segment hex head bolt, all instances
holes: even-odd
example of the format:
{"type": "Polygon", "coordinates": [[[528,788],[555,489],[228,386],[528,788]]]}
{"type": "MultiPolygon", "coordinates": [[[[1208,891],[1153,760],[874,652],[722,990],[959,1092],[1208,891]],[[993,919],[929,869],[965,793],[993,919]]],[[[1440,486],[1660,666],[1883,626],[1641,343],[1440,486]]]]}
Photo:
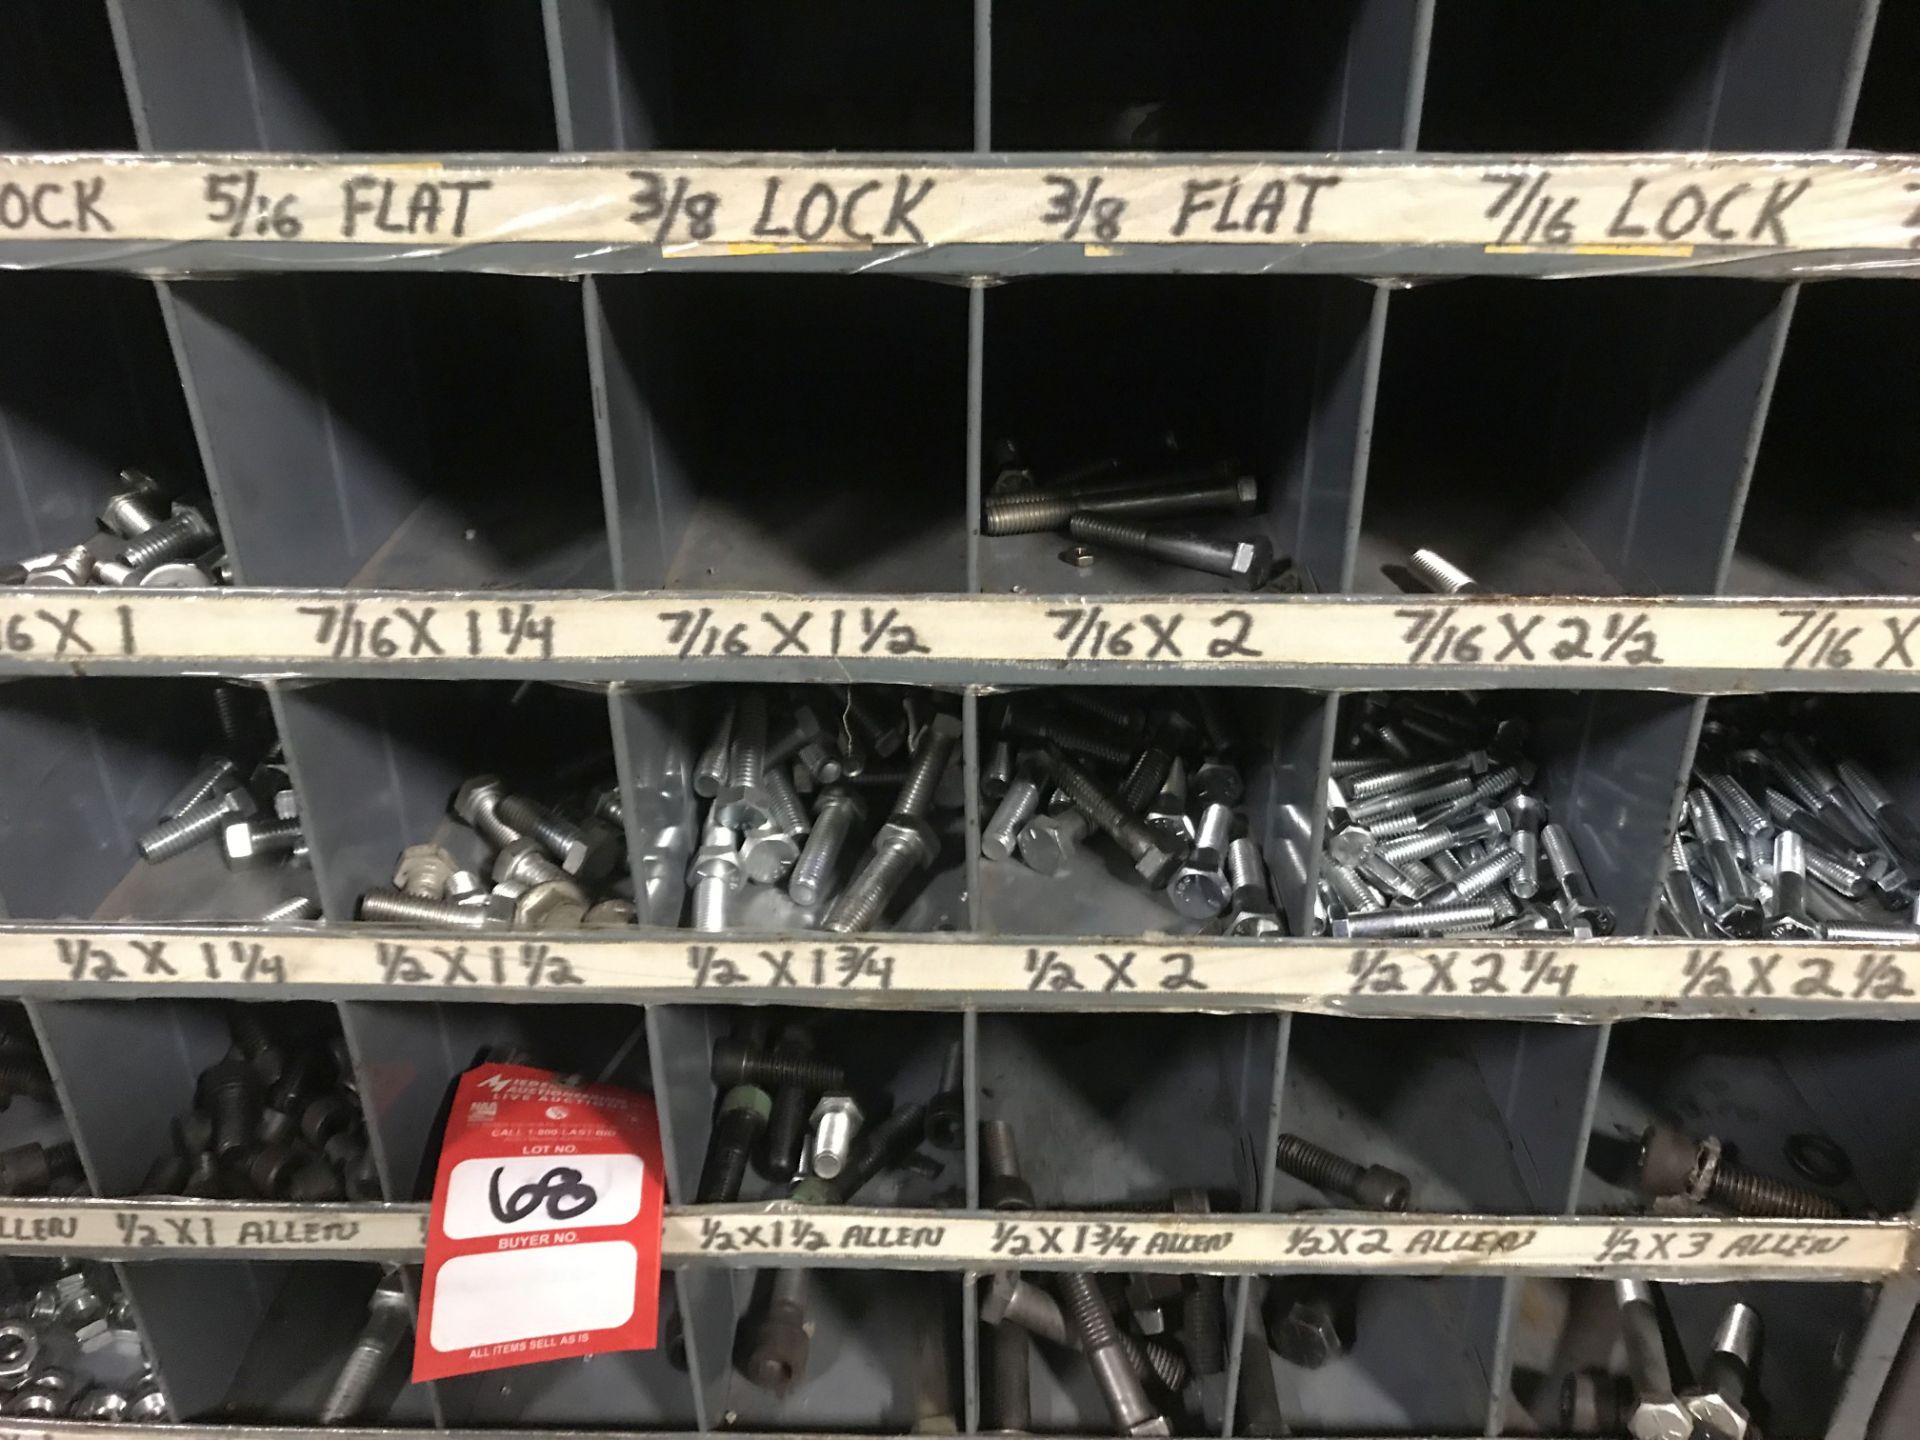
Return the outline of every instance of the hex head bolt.
{"type": "Polygon", "coordinates": [[[184,811],[158,823],[138,838],[137,845],[147,863],[157,864],[180,854],[209,839],[225,825],[230,817],[244,817],[253,814],[257,808],[246,791],[232,790],[220,794],[204,802],[195,809],[184,811]]]}
{"type": "Polygon", "coordinates": [[[1771,902],[1768,908],[1767,934],[1774,939],[1818,939],[1820,934],[1819,926],[1810,917],[1807,906],[1807,865],[1802,836],[1783,830],[1775,835],[1773,846],[1774,881],[1771,902]]]}
{"type": "Polygon", "coordinates": [[[145,569],[188,556],[206,548],[219,538],[215,529],[196,507],[175,503],[171,518],[155,524],[125,546],[119,558],[135,569],[145,569]]]}
{"type": "Polygon", "coordinates": [[[1408,561],[1408,568],[1430,592],[1446,595],[1479,594],[1485,592],[1485,587],[1472,576],[1432,549],[1420,549],[1413,552],[1408,561]]]}
{"type": "Polygon", "coordinates": [[[981,790],[983,797],[996,803],[1003,797],[1013,781],[1015,769],[1015,752],[1011,741],[1005,738],[996,740],[982,769],[981,790]]]}
{"type": "Polygon", "coordinates": [[[212,1118],[212,1154],[221,1160],[236,1156],[250,1148],[260,1115],[262,1094],[260,1079],[251,1065],[239,1057],[230,1057],[214,1064],[201,1074],[195,1103],[212,1118]]]}
{"type": "Polygon", "coordinates": [[[1724,1312],[1714,1332],[1708,1357],[1701,1371],[1702,1388],[1683,1397],[1685,1405],[1695,1421],[1717,1440],[1745,1440],[1753,1433],[1746,1395],[1756,1373],[1763,1326],[1758,1312],[1744,1302],[1735,1302],[1724,1312]]]}
{"type": "Polygon", "coordinates": [[[789,876],[788,894],[796,904],[810,907],[821,902],[830,892],[840,858],[855,827],[865,821],[867,811],[863,801],[844,787],[834,786],[821,792],[805,845],[789,876]]]}
{"type": "Polygon", "coordinates": [[[1236,913],[1275,913],[1268,870],[1257,842],[1248,836],[1231,840],[1226,853],[1226,872],[1229,883],[1229,907],[1236,913]]]}
{"type": "Polygon", "coordinates": [[[864,1121],[864,1113],[852,1096],[844,1093],[828,1093],[820,1098],[810,1118],[813,1131],[812,1172],[823,1180],[835,1180],[845,1168],[851,1149],[864,1121]]]}
{"type": "Polygon", "coordinates": [[[102,527],[124,540],[135,540],[163,522],[154,505],[155,496],[152,489],[135,489],[114,495],[104,506],[98,518],[102,527]]]}
{"type": "Polygon", "coordinates": [[[765,1090],[753,1085],[738,1085],[727,1091],[721,1102],[719,1114],[714,1123],[696,1194],[697,1203],[729,1203],[739,1198],[750,1156],[764,1131],[771,1112],[771,1098],[765,1090]]]}
{"type": "Polygon", "coordinates": [[[773,824],[781,831],[796,838],[810,833],[812,823],[806,807],[795,787],[791,773],[785,765],[769,766],[763,773],[762,782],[773,804],[773,824]]]}
{"type": "Polygon", "coordinates": [[[728,927],[730,898],[745,884],[745,875],[740,862],[733,831],[723,826],[710,826],[704,831],[702,842],[689,865],[690,905],[689,929],[703,933],[724,933],[728,927]]]}
{"type": "Polygon", "coordinates": [[[1187,847],[1171,848],[1138,818],[1127,811],[1080,767],[1056,752],[1052,760],[1053,778],[1080,811],[1118,843],[1135,865],[1136,874],[1151,888],[1164,886],[1185,856],[1187,847]]]}
{"type": "Polygon", "coordinates": [[[1429,805],[1456,800],[1469,794],[1478,782],[1471,775],[1454,775],[1416,788],[1387,791],[1368,798],[1351,800],[1347,810],[1351,820],[1362,825],[1374,820],[1421,809],[1429,805]]]}
{"type": "Polygon", "coordinates": [[[892,813],[893,820],[923,819],[932,811],[935,792],[962,735],[962,723],[952,715],[941,713],[934,716],[923,735],[920,749],[909,766],[906,780],[897,795],[892,813]]]}
{"type": "Polygon", "coordinates": [[[505,796],[504,782],[496,775],[484,775],[471,778],[464,782],[456,793],[452,807],[456,815],[474,829],[494,848],[499,849],[523,838],[522,832],[509,824],[498,813],[498,805],[505,796]]]}
{"type": "Polygon", "coordinates": [[[1835,764],[1838,778],[1857,807],[1895,847],[1910,854],[1920,854],[1920,827],[1906,809],[1897,803],[1873,775],[1853,759],[1842,759],[1835,764]]]}
{"type": "Polygon", "coordinates": [[[1682,840],[1677,834],[1670,844],[1667,867],[1662,878],[1662,895],[1684,933],[1695,938],[1706,938],[1710,933],[1695,887],[1695,882],[1682,840]]]}
{"type": "Polygon", "coordinates": [[[444,900],[427,900],[388,888],[375,888],[360,896],[357,915],[360,920],[373,923],[406,924],[429,928],[472,930],[504,928],[511,916],[501,908],[489,906],[471,906],[444,900]]]}
{"type": "Polygon", "coordinates": [[[1515,848],[1506,848],[1469,866],[1454,880],[1446,884],[1426,898],[1427,904],[1442,905],[1468,901],[1493,890],[1523,868],[1526,858],[1515,848]]]}
{"type": "Polygon", "coordinates": [[[1135,1368],[1122,1345],[1119,1332],[1091,1273],[1068,1271],[1055,1277],[1063,1304],[1118,1430],[1129,1435],[1170,1435],[1168,1421],[1153,1408],[1135,1368]]]}
{"type": "Polygon", "coordinates": [[[538,841],[564,873],[591,884],[610,873],[618,857],[619,837],[611,830],[597,827],[590,830],[560,819],[544,807],[525,797],[510,794],[501,796],[496,807],[497,816],[508,825],[538,841]]]}
{"type": "Polygon", "coordinates": [[[938,842],[924,819],[892,820],[881,827],[865,864],[831,906],[820,928],[835,933],[862,933],[880,922],[889,903],[914,871],[928,868],[938,855],[938,842]]]}
{"type": "Polygon", "coordinates": [[[1418,906],[1337,917],[1331,921],[1331,933],[1338,938],[1368,939],[1456,933],[1486,929],[1499,922],[1501,915],[1500,905],[1492,902],[1473,901],[1449,905],[1418,906]]]}
{"type": "Polygon", "coordinates": [[[771,1052],[757,1051],[742,1040],[729,1038],[716,1041],[710,1063],[710,1077],[715,1084],[729,1087],[745,1085],[765,1087],[796,1086],[811,1092],[843,1091],[848,1087],[844,1067],[812,1058],[811,1043],[805,1031],[790,1027],[771,1052]]]}
{"type": "Polygon", "coordinates": [[[722,716],[719,724],[698,758],[693,774],[692,783],[695,794],[705,798],[715,798],[727,784],[730,777],[729,763],[732,732],[735,720],[736,704],[730,702],[722,716]]]}
{"type": "Polygon", "coordinates": [[[367,1319],[334,1380],[317,1418],[321,1425],[342,1425],[359,1416],[397,1349],[412,1329],[413,1318],[399,1270],[389,1267],[370,1298],[367,1319]]]}
{"type": "Polygon", "coordinates": [[[300,845],[303,838],[300,819],[294,818],[261,822],[247,819],[230,820],[221,829],[223,859],[229,868],[247,867],[273,856],[288,854],[300,845]]]}
{"type": "Polygon", "coordinates": [[[1292,1133],[1281,1134],[1275,1163],[1283,1172],[1329,1194],[1349,1199],[1366,1209],[1397,1212],[1406,1210],[1410,1200],[1410,1182],[1404,1174],[1383,1166],[1359,1164],[1292,1133]]]}
{"type": "Polygon", "coordinates": [[[1174,757],[1167,749],[1149,745],[1138,754],[1116,793],[1116,797],[1125,808],[1134,813],[1143,812],[1160,791],[1174,765],[1174,757]]]}
{"type": "Polygon", "coordinates": [[[988,497],[985,502],[984,533],[999,536],[1059,529],[1077,514],[1123,515],[1137,520],[1169,516],[1221,512],[1250,515],[1258,503],[1258,480],[1252,476],[1235,476],[1216,472],[1190,480],[1173,482],[1135,479],[1111,485],[1067,487],[988,497]]]}
{"type": "Polygon", "coordinates": [[[768,823],[772,818],[772,802],[762,783],[767,734],[767,714],[765,694],[751,689],[737,699],[730,742],[727,785],[716,794],[711,816],[716,823],[747,830],[768,823]]]}
{"type": "Polygon", "coordinates": [[[1267,583],[1273,568],[1272,544],[1264,535],[1247,540],[1216,540],[1192,533],[1160,531],[1133,521],[1102,514],[1076,513],[1067,520],[1067,532],[1074,538],[1230,580],[1238,587],[1254,591],[1267,583]]]}
{"type": "Polygon", "coordinates": [[[227,756],[216,756],[208,759],[168,801],[160,813],[165,816],[174,817],[200,808],[219,793],[236,788],[239,784],[238,766],[227,756]]]}
{"type": "Polygon", "coordinates": [[[1635,1399],[1628,1423],[1629,1432],[1637,1440],[1689,1440],[1693,1433],[1693,1419],[1675,1393],[1663,1335],[1650,1283],[1639,1279],[1624,1279],[1613,1282],[1635,1399]]]}
{"type": "Polygon", "coordinates": [[[1593,888],[1567,830],[1563,825],[1551,823],[1540,828],[1541,841],[1550,867],[1561,890],[1568,920],[1581,919],[1589,923],[1596,934],[1609,935],[1615,931],[1616,921],[1613,909],[1601,903],[1593,888]]]}
{"type": "Polygon", "coordinates": [[[1697,1140],[1668,1126],[1654,1124],[1643,1133],[1638,1161],[1637,1183],[1642,1193],[1650,1198],[1682,1195],[1700,1204],[1716,1206],[1732,1214],[1756,1217],[1831,1220],[1845,1218],[1845,1210],[1828,1196],[1799,1186],[1750,1172],[1724,1159],[1722,1142],[1716,1136],[1697,1140]]]}
{"type": "Polygon", "coordinates": [[[1231,888],[1225,872],[1225,862],[1234,821],[1233,811],[1225,804],[1212,804],[1203,813],[1195,843],[1186,860],[1168,882],[1167,895],[1175,910],[1188,918],[1201,919],[1212,918],[1224,912],[1231,897],[1231,888]]]}
{"type": "Polygon", "coordinates": [[[982,832],[981,852],[988,860],[1005,861],[1014,855],[1023,829],[1036,814],[1044,796],[1046,768],[1040,757],[1024,756],[982,832]]]}
{"type": "Polygon", "coordinates": [[[1018,850],[1021,861],[1037,873],[1054,876],[1064,870],[1090,832],[1093,824],[1079,808],[1070,807],[1061,813],[1036,815],[1020,832],[1018,850]]]}

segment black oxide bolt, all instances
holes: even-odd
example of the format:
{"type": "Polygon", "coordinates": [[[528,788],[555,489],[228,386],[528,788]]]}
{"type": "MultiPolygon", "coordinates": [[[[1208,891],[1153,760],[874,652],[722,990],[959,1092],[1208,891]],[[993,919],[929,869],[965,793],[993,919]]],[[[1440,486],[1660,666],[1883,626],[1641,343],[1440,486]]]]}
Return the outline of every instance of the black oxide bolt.
{"type": "Polygon", "coordinates": [[[217,1063],[202,1074],[198,1089],[198,1102],[213,1119],[213,1153],[222,1159],[239,1154],[249,1148],[258,1121],[262,1098],[259,1076],[246,1060],[230,1057],[217,1063]]]}
{"type": "Polygon", "coordinates": [[[1277,1159],[1278,1168],[1288,1174],[1329,1193],[1350,1199],[1368,1209],[1398,1211],[1407,1209],[1411,1190],[1407,1177],[1385,1167],[1358,1164],[1295,1135],[1285,1133],[1280,1137],[1277,1159]]]}
{"type": "Polygon", "coordinates": [[[1114,1321],[1091,1273],[1070,1271],[1056,1275],[1061,1301],[1119,1430],[1130,1435],[1170,1433],[1166,1420],[1155,1411],[1144,1390],[1132,1360],[1127,1355],[1114,1321]]]}
{"type": "Polygon", "coordinates": [[[1005,1120],[987,1120],[980,1125],[982,1164],[981,1202],[985,1208],[999,1210],[1034,1209],[1034,1195],[1029,1184],[1020,1174],[1014,1135],[1011,1127],[1005,1120]]]}
{"type": "Polygon", "coordinates": [[[765,1130],[772,1106],[771,1098],[764,1089],[752,1086],[737,1086],[726,1093],[711,1134],[707,1155],[696,1193],[697,1203],[728,1203],[738,1200],[753,1147],[765,1130]]]}
{"type": "MultiPolygon", "coordinates": [[[[777,1084],[772,1093],[772,1108],[765,1137],[763,1173],[771,1180],[785,1182],[794,1179],[810,1125],[814,1088],[795,1080],[777,1084]]],[[[810,1033],[798,1028],[788,1028],[775,1046],[773,1057],[785,1065],[811,1061],[813,1047],[810,1033]]],[[[843,1083],[818,1087],[820,1092],[830,1089],[844,1089],[844,1076],[835,1075],[843,1083]]],[[[782,1073],[795,1073],[783,1067],[782,1073]]]]}
{"type": "Polygon", "coordinates": [[[926,1105],[914,1102],[897,1108],[886,1119],[861,1133],[841,1173],[832,1182],[836,1198],[843,1203],[851,1200],[872,1179],[884,1169],[889,1168],[918,1146],[927,1133],[928,1113],[926,1105]]]}
{"type": "Polygon", "coordinates": [[[815,1092],[843,1091],[847,1088],[844,1067],[813,1059],[790,1043],[792,1032],[771,1052],[756,1052],[742,1041],[727,1039],[716,1043],[711,1060],[711,1078],[716,1085],[796,1086],[815,1092]]]}
{"type": "Polygon", "coordinates": [[[963,1148],[965,1137],[964,1067],[961,1042],[955,1041],[949,1047],[944,1060],[939,1088],[926,1110],[926,1136],[931,1143],[940,1149],[954,1151],[963,1148]]]}

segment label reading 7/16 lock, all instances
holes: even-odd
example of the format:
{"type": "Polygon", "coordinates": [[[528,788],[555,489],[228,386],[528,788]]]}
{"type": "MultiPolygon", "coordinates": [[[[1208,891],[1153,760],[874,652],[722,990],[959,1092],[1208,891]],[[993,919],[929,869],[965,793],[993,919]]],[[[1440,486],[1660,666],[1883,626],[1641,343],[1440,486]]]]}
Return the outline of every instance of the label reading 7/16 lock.
{"type": "Polygon", "coordinates": [[[487,1064],[460,1079],[439,1160],[428,1229],[425,1275],[413,1373],[415,1381],[553,1359],[653,1346],[656,1339],[661,1242],[662,1170],[657,1117],[652,1099],[606,1086],[568,1086],[548,1072],[517,1066],[487,1064]]]}

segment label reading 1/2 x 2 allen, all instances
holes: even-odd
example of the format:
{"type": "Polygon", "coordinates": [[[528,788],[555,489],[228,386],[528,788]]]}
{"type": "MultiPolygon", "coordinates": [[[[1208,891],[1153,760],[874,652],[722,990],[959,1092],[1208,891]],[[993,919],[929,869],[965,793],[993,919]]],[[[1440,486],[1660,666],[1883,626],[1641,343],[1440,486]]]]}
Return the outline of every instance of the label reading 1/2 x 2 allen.
{"type": "Polygon", "coordinates": [[[468,1072],[459,1080],[439,1160],[428,1223],[421,1323],[417,1328],[413,1377],[417,1381],[576,1356],[649,1348],[656,1343],[663,1207],[662,1158],[654,1100],[609,1086],[565,1084],[548,1071],[491,1063],[468,1072]]]}

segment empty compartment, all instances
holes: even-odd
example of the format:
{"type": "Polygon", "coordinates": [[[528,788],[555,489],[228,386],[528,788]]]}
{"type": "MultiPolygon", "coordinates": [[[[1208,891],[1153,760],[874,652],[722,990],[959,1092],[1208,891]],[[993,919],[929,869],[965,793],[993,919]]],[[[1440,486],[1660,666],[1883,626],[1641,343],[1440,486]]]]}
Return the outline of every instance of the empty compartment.
{"type": "MultiPolygon", "coordinates": [[[[1741,1282],[1688,1284],[1663,1283],[1650,1286],[1671,1379],[1682,1401],[1711,1394],[1735,1402],[1758,1434],[1785,1437],[1824,1437],[1854,1362],[1879,1286],[1826,1283],[1741,1282]],[[1740,1323],[1756,1343],[1753,1366],[1739,1396],[1722,1384],[1725,1361],[1710,1366],[1719,1328],[1735,1304],[1750,1310],[1740,1323]]],[[[1521,1283],[1512,1374],[1504,1405],[1507,1433],[1626,1435],[1634,1394],[1615,1285],[1591,1280],[1530,1279],[1521,1283]]],[[[1711,1413],[1731,1414],[1717,1405],[1711,1413]]]]}
{"type": "MultiPolygon", "coordinates": [[[[1274,1199],[1275,1210],[1354,1209],[1493,1214],[1560,1214],[1570,1202],[1583,1141],[1580,1119],[1600,1045],[1600,1032],[1587,1028],[1506,1022],[1359,1020],[1299,1014],[1292,1019],[1281,1105],[1282,1139],[1274,1199]],[[1367,1169],[1355,1186],[1335,1172],[1330,1156],[1367,1169]]],[[[1463,990],[1488,967],[1467,955],[1454,962],[1470,969],[1456,981],[1463,990]]]]}
{"type": "MultiPolygon", "coordinates": [[[[673,1112],[669,1126],[683,1201],[706,1203],[783,1199],[790,1193],[819,1197],[813,1202],[915,1207],[963,1206],[966,1199],[966,1126],[962,1023],[959,1015],[675,1006],[658,1017],[673,1112]]],[[[806,970],[810,956],[782,957],[806,970]]]]}
{"type": "Polygon", "coordinates": [[[1782,322],[1782,290],[1743,282],[1679,280],[1655,287],[1607,279],[1566,287],[1469,280],[1398,295],[1392,307],[1352,589],[1371,594],[1424,590],[1405,573],[1412,551],[1433,549],[1494,593],[1580,595],[1713,593],[1724,564],[1782,322]]]}
{"type": "Polygon", "coordinates": [[[980,582],[984,591],[1093,594],[1248,591],[1267,587],[1337,589],[1360,457],[1366,343],[1372,302],[1368,290],[1343,280],[1260,277],[1061,277],[1016,281],[986,294],[980,582]],[[1159,537],[1188,535],[1211,543],[1182,563],[1150,552],[1159,537]],[[1071,536],[1068,516],[1085,510],[1087,534],[1071,536]]]}
{"type": "Polygon", "coordinates": [[[187,0],[162,14],[140,4],[110,0],[131,81],[136,86],[144,146],[155,150],[381,152],[549,151],[558,147],[539,0],[417,0],[371,8],[345,0],[187,0]]]}
{"type": "MultiPolygon", "coordinates": [[[[1252,1286],[1252,1302],[1268,1343],[1263,1347],[1258,1326],[1250,1324],[1241,1364],[1270,1364],[1280,1413],[1297,1434],[1397,1434],[1478,1435],[1486,1420],[1502,1282],[1498,1277],[1447,1278],[1347,1275],[1272,1276],[1252,1286]]],[[[1255,1435],[1244,1411],[1236,1416],[1236,1432],[1255,1435]]]]}
{"type": "Polygon", "coordinates": [[[239,578],[252,585],[408,588],[606,588],[613,576],[598,469],[579,286],[559,280],[506,276],[258,275],[169,287],[178,351],[196,398],[202,449],[222,503],[239,578]]]}
{"type": "Polygon", "coordinates": [[[1165,1211],[1176,1191],[1202,1191],[1214,1212],[1250,1212],[1268,1189],[1258,1161],[1267,1148],[1279,1022],[1266,1016],[1137,1015],[980,1015],[978,1033],[979,1116],[1008,1126],[1021,1172],[1041,1209],[1125,1208],[1165,1211]]]}
{"type": "Polygon", "coordinates": [[[1117,7],[1090,0],[1046,0],[997,8],[992,24],[993,141],[997,150],[1281,151],[1398,148],[1412,104],[1419,26],[1416,6],[1344,0],[1326,4],[1251,7],[1221,0],[1185,5],[1157,0],[1117,7]]]}
{"type": "Polygon", "coordinates": [[[23,0],[0,11],[0,149],[10,152],[39,151],[121,151],[135,149],[133,129],[123,90],[106,0],[23,0]]]}
{"type": "Polygon", "coordinates": [[[109,920],[309,918],[316,889],[305,840],[306,827],[263,688],[212,680],[145,678],[24,678],[0,686],[0,748],[10,759],[0,770],[0,807],[10,819],[0,830],[0,907],[17,919],[87,918],[109,920]]]}
{"type": "Polygon", "coordinates": [[[327,1422],[429,1427],[437,1418],[430,1386],[409,1383],[416,1273],[360,1263],[182,1260],[121,1266],[134,1307],[143,1322],[158,1373],[178,1419],[310,1424],[327,1414],[327,1422]],[[335,1388],[357,1339],[374,1330],[390,1342],[387,1359],[372,1375],[335,1388]],[[337,1401],[343,1413],[329,1414],[329,1400],[337,1401]]]}
{"type": "Polygon", "coordinates": [[[1920,98],[1907,80],[1914,55],[1920,54],[1920,8],[1904,4],[1881,5],[1875,26],[1848,143],[1852,148],[1907,153],[1920,149],[1920,98]]]}
{"type": "MultiPolygon", "coordinates": [[[[1914,1205],[1920,1165],[1906,1140],[1920,1116],[1900,1076],[1912,1073],[1920,1043],[1902,1027],[1863,1022],[1701,1022],[1677,1027],[1636,1021],[1613,1027],[1578,1201],[1583,1211],[1830,1217],[1904,1214],[1914,1205]]],[[[1758,955],[1726,962],[1736,987],[1750,983],[1754,972],[1772,975],[1779,994],[1806,976],[1808,962],[1758,955]]],[[[1813,961],[1815,972],[1831,965],[1834,984],[1852,982],[1837,962],[1813,961]]]]}
{"type": "Polygon", "coordinates": [[[85,1195],[90,1189],[47,1063],[25,1007],[17,1003],[0,1004],[0,1194],[10,1197],[62,1194],[85,1195]]]}
{"type": "Polygon", "coordinates": [[[1527,6],[1518,11],[1495,0],[1437,0],[1434,11],[1419,145],[1433,151],[1797,150],[1838,146],[1857,81],[1856,45],[1878,6],[1865,0],[1810,7],[1791,0],[1712,0],[1680,9],[1647,0],[1602,7],[1527,6]]]}
{"type": "Polygon", "coordinates": [[[717,1358],[727,1369],[715,1376],[709,1406],[722,1427],[747,1431],[864,1431],[954,1433],[963,1412],[959,1279],[943,1275],[879,1269],[835,1270],[731,1271],[720,1293],[730,1301],[733,1318],[731,1349],[717,1358]]]}
{"type": "Polygon", "coordinates": [[[966,589],[966,293],[957,287],[878,276],[643,276],[596,282],[595,341],[605,368],[605,427],[620,583],[629,589],[936,592],[966,589]],[[742,384],[742,362],[780,367],[779,383],[742,384]]]}
{"type": "Polygon", "coordinates": [[[1204,690],[1173,693],[1055,686],[1018,691],[981,704],[982,925],[1000,934],[1278,933],[1290,918],[1299,934],[1309,913],[1304,865],[1325,735],[1327,701],[1316,693],[1273,690],[1204,690]],[[1067,765],[1080,785],[1130,817],[1122,837],[1104,832],[1069,796],[1067,765]]]}
{"type": "MultiPolygon", "coordinates": [[[[1773,595],[1826,594],[1909,595],[1920,589],[1920,495],[1901,461],[1920,439],[1920,421],[1905,402],[1898,377],[1920,360],[1920,299],[1892,282],[1859,282],[1805,287],[1798,296],[1726,586],[1730,593],[1773,595]]],[[[1873,661],[1886,648],[1863,637],[1873,661]]]]}
{"type": "MultiPolygon", "coordinates": [[[[187,501],[212,520],[182,389],[172,361],[155,289],[145,279],[61,272],[8,275],[6,305],[0,312],[0,581],[21,578],[8,568],[22,561],[84,546],[92,562],[118,557],[131,537],[111,530],[101,518],[110,501],[133,488],[120,471],[141,471],[165,491],[139,506],[148,520],[169,517],[171,501],[187,501]]],[[[98,579],[85,569],[67,578],[98,579]]]]}
{"type": "MultiPolygon", "coordinates": [[[[1665,860],[1669,823],[1695,726],[1696,701],[1652,692],[1547,692],[1445,695],[1343,695],[1318,878],[1321,904],[1332,911],[1334,933],[1357,939],[1499,931],[1522,935],[1645,934],[1665,860]]],[[[1514,994],[1560,983],[1550,972],[1506,979],[1514,994]]]]}
{"type": "MultiPolygon", "coordinates": [[[[616,692],[615,713],[629,787],[626,818],[644,921],[712,933],[915,931],[967,929],[965,767],[959,696],[914,687],[701,685],[678,690],[628,687],[616,692]]],[[[871,979],[854,950],[820,948],[772,959],[742,951],[710,955],[715,984],[742,965],[775,985],[795,978],[795,969],[822,965],[847,983],[871,979]]]]}
{"type": "Polygon", "coordinates": [[[283,697],[283,723],[311,808],[308,819],[326,915],[469,928],[565,928],[630,921],[632,885],[618,823],[608,809],[616,777],[605,689],[493,682],[385,681],[328,683],[289,690],[283,697]],[[377,890],[388,903],[372,902],[373,913],[362,914],[364,897],[377,890]],[[619,902],[587,922],[585,911],[606,902],[619,902]]]}
{"type": "MultiPolygon", "coordinates": [[[[311,1202],[379,1200],[382,1193],[360,1106],[360,1079],[344,1043],[332,1005],[317,1002],[251,1003],[150,999],[139,1001],[77,1001],[40,1004],[35,1013],[49,1062],[65,1094],[73,1133],[98,1195],[311,1202]]],[[[201,945],[168,940],[142,946],[143,962],[184,972],[201,964],[201,945]]]]}
{"type": "Polygon", "coordinates": [[[798,12],[773,0],[725,0],[691,9],[662,0],[593,0],[556,9],[575,131],[572,148],[782,151],[963,151],[973,148],[974,8],[965,0],[933,0],[906,7],[875,0],[835,0],[798,12]]]}

